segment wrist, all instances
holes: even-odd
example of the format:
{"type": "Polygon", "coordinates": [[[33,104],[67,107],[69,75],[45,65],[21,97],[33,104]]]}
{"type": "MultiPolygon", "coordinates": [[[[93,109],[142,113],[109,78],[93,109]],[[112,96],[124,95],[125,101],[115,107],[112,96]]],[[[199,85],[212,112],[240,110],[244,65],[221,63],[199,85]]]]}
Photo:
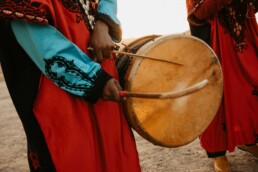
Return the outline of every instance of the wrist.
{"type": "Polygon", "coordinates": [[[102,31],[109,32],[109,28],[107,24],[103,21],[101,20],[97,20],[95,24],[95,27],[100,28],[101,28],[102,31]]]}

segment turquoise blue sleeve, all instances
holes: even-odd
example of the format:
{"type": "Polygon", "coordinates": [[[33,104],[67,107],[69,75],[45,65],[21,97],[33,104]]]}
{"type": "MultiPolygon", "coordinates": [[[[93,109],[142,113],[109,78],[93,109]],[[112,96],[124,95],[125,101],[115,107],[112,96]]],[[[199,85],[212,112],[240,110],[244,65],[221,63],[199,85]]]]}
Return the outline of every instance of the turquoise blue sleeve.
{"type": "Polygon", "coordinates": [[[117,0],[99,0],[98,10],[97,13],[96,17],[97,21],[99,19],[107,23],[109,26],[110,35],[112,36],[113,40],[117,42],[121,41],[122,37],[122,31],[120,26],[120,22],[118,18],[117,17],[117,0]]]}
{"type": "Polygon", "coordinates": [[[53,27],[49,25],[45,25],[33,23],[27,23],[17,20],[11,22],[12,29],[17,40],[17,41],[41,71],[55,83],[56,85],[70,93],[87,99],[88,95],[95,96],[98,94],[99,99],[100,93],[99,89],[104,87],[106,81],[111,78],[109,75],[104,72],[99,64],[93,61],[74,44],[65,37],[58,31],[53,27]],[[90,95],[95,91],[99,91],[94,95],[90,95]],[[101,81],[105,82],[100,84],[101,81]]]}
{"type": "Polygon", "coordinates": [[[120,21],[118,19],[116,15],[117,15],[117,0],[100,0],[99,3],[98,9],[98,13],[100,13],[104,14],[108,16],[118,25],[120,25],[120,21]]]}

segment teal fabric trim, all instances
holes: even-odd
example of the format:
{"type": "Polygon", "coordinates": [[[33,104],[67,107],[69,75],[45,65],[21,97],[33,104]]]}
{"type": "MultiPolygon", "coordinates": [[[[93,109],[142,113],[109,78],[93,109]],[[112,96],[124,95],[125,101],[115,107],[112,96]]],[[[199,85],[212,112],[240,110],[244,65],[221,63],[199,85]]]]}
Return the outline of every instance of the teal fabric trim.
{"type": "Polygon", "coordinates": [[[19,20],[15,20],[11,22],[12,29],[16,38],[18,42],[21,46],[42,72],[47,76],[57,85],[61,88],[71,93],[82,97],[86,97],[94,87],[99,74],[103,73],[100,64],[93,61],[74,44],[65,37],[57,30],[53,27],[49,25],[45,25],[33,23],[26,23],[19,20]]]}
{"type": "Polygon", "coordinates": [[[104,14],[108,16],[118,25],[120,25],[120,22],[116,16],[117,14],[117,0],[99,0],[98,11],[98,13],[104,14]]]}

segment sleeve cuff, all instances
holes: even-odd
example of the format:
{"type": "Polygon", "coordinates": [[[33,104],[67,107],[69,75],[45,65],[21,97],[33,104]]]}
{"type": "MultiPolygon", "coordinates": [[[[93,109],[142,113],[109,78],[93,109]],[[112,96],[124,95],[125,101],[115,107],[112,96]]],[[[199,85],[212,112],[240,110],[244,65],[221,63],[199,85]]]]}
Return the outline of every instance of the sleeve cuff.
{"type": "Polygon", "coordinates": [[[190,14],[192,15],[189,15],[187,19],[190,24],[194,26],[202,26],[207,24],[207,21],[203,20],[199,20],[197,17],[196,18],[194,14],[190,14]]]}
{"type": "Polygon", "coordinates": [[[111,76],[103,70],[101,70],[99,74],[98,78],[95,83],[95,85],[90,94],[84,99],[88,101],[88,102],[93,104],[97,102],[100,97],[101,99],[103,92],[103,90],[108,80],[109,80],[113,77],[111,76]]]}

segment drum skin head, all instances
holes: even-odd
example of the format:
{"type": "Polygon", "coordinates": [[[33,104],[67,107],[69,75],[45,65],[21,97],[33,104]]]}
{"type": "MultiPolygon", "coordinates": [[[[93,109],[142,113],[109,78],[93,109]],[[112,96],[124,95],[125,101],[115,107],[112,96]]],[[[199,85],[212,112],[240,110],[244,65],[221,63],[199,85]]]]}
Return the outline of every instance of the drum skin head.
{"type": "MultiPolygon", "coordinates": [[[[156,93],[162,93],[182,90],[206,79],[209,81],[208,85],[200,90],[189,95],[177,98],[165,99],[131,98],[128,97],[124,103],[124,110],[127,118],[132,127],[144,138],[154,144],[165,147],[177,147],[185,145],[191,142],[199,136],[209,125],[213,119],[219,107],[222,98],[223,86],[222,70],[218,59],[210,47],[204,42],[199,39],[189,35],[163,35],[143,45],[135,54],[155,57],[168,60],[173,60],[185,65],[182,66],[165,62],[138,57],[133,58],[126,72],[125,81],[125,90],[129,92],[156,93]]],[[[134,40],[133,44],[138,42],[134,40]]]]}

